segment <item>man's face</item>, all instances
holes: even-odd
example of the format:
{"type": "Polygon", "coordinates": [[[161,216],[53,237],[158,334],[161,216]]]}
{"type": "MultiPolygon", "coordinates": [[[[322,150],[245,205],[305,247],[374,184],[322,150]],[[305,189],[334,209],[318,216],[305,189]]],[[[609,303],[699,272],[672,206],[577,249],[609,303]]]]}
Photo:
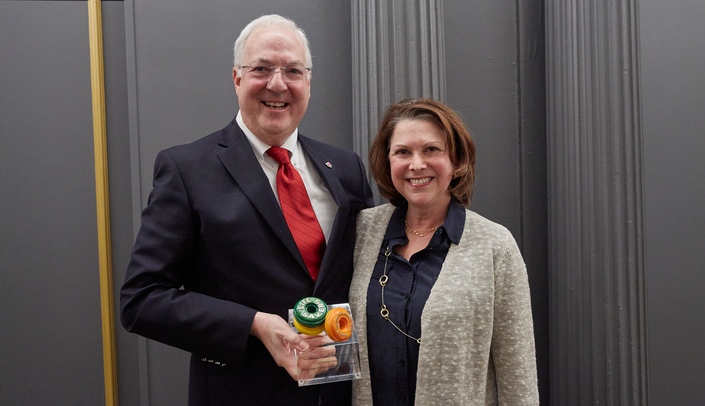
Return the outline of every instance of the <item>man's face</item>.
{"type": "MultiPolygon", "coordinates": [[[[249,129],[261,140],[269,145],[278,146],[290,135],[299,124],[307,108],[310,97],[310,81],[308,74],[304,80],[293,82],[286,82],[278,68],[270,79],[258,79],[251,75],[244,68],[238,78],[237,66],[233,70],[234,83],[243,120],[249,129]]],[[[304,46],[299,40],[294,31],[278,27],[261,27],[254,30],[245,44],[242,66],[260,64],[277,67],[293,63],[306,64],[304,46]]]]}

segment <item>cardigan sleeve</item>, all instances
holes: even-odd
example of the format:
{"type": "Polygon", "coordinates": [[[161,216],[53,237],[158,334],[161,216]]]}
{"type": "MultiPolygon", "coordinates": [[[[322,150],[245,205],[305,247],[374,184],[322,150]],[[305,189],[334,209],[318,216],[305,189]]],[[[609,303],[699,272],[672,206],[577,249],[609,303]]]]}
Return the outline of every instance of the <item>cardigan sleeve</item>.
{"type": "Polygon", "coordinates": [[[532,315],[527,271],[519,249],[514,239],[508,235],[504,251],[496,258],[495,269],[495,297],[493,331],[491,347],[491,361],[494,365],[498,401],[500,405],[539,405],[532,315]]]}

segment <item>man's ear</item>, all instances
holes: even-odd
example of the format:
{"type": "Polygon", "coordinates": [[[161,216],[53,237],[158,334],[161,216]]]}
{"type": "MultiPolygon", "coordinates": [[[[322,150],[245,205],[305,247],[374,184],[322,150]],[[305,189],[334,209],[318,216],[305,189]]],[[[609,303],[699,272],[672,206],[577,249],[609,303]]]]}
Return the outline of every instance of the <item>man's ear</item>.
{"type": "Polygon", "coordinates": [[[238,77],[237,72],[237,68],[234,67],[232,71],[232,75],[235,89],[237,91],[240,85],[241,77],[238,77]]]}

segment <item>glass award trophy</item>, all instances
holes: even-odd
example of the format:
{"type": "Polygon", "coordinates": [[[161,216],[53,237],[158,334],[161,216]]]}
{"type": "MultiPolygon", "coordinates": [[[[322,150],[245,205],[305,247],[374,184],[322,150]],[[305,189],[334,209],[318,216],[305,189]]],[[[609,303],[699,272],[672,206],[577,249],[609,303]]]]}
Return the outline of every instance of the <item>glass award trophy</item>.
{"type": "Polygon", "coordinates": [[[359,357],[359,343],[349,304],[345,303],[328,305],[320,299],[313,297],[306,297],[297,302],[293,309],[289,309],[288,320],[291,327],[296,332],[313,336],[324,336],[325,344],[321,347],[304,351],[294,350],[295,363],[300,369],[298,383],[299,387],[304,386],[359,379],[361,375],[359,357]]]}

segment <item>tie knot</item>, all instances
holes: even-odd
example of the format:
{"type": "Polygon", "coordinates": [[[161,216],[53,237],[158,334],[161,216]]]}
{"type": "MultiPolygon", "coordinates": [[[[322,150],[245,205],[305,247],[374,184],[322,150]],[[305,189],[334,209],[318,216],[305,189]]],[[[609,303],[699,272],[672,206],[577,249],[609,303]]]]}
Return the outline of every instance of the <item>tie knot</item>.
{"type": "Polygon", "coordinates": [[[287,149],[279,147],[272,147],[266,151],[268,155],[269,155],[276,161],[281,165],[290,163],[289,152],[287,149]]]}

